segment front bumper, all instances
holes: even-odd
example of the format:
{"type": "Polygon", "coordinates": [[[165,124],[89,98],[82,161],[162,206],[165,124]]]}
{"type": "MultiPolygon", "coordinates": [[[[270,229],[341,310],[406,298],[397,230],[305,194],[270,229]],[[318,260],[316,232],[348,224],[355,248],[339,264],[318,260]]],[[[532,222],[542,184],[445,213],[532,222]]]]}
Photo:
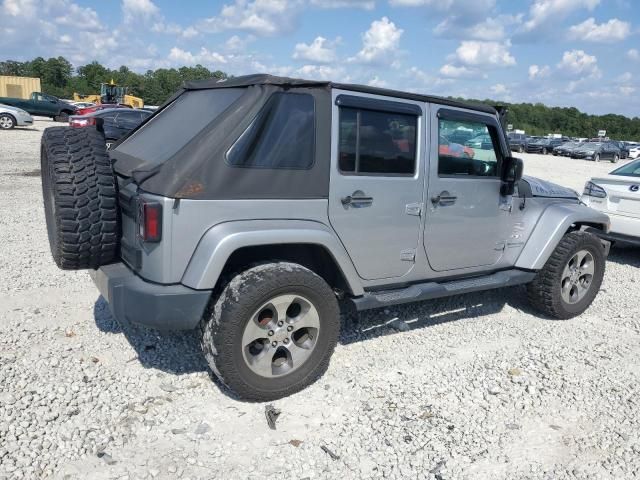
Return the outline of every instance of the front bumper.
{"type": "Polygon", "coordinates": [[[18,126],[32,126],[34,122],[32,116],[27,113],[19,113],[16,115],[17,125],[18,126]]]}
{"type": "Polygon", "coordinates": [[[101,267],[97,270],[91,270],[90,275],[102,295],[108,303],[112,315],[122,324],[135,324],[162,330],[187,330],[195,328],[202,317],[211,296],[211,290],[194,290],[182,285],[163,285],[147,282],[136,275],[122,262],[101,267]]]}

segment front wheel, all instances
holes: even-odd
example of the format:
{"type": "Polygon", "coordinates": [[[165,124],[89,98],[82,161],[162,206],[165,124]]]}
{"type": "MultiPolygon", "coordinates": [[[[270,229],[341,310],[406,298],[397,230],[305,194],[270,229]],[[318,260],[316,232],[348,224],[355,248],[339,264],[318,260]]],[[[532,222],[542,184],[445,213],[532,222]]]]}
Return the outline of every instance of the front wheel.
{"type": "Polygon", "coordinates": [[[597,153],[594,157],[594,162],[599,162],[600,160],[600,155],[598,154],[597,153]]]}
{"type": "Polygon", "coordinates": [[[596,236],[589,233],[576,231],[565,235],[560,242],[544,266],[537,274],[533,281],[527,287],[529,301],[539,310],[552,317],[559,319],[568,319],[582,314],[592,303],[600,288],[603,279],[605,268],[605,259],[604,250],[601,242],[596,236]]]}
{"type": "Polygon", "coordinates": [[[69,114],[66,112],[61,112],[59,115],[55,116],[54,117],[54,121],[57,122],[62,122],[60,123],[68,122],[69,118],[69,114]]]}
{"type": "Polygon", "coordinates": [[[243,399],[254,401],[269,401],[296,393],[311,384],[325,372],[337,341],[340,325],[338,304],[334,292],[324,280],[313,272],[298,264],[279,262],[256,266],[236,275],[212,302],[201,323],[201,343],[204,355],[211,369],[223,383],[243,399]]]}
{"type": "Polygon", "coordinates": [[[542,154],[544,155],[548,155],[546,154],[548,153],[546,148],[543,148],[542,150],[542,154]]]}
{"type": "Polygon", "coordinates": [[[618,156],[620,155],[615,154],[612,160],[612,163],[618,163],[620,157],[618,156]]]}
{"type": "Polygon", "coordinates": [[[520,145],[518,149],[518,153],[524,153],[525,149],[524,150],[524,146],[520,145]]]}
{"type": "Polygon", "coordinates": [[[12,115],[6,114],[0,114],[0,129],[3,129],[8,130],[13,128],[16,126],[16,122],[12,115]]]}

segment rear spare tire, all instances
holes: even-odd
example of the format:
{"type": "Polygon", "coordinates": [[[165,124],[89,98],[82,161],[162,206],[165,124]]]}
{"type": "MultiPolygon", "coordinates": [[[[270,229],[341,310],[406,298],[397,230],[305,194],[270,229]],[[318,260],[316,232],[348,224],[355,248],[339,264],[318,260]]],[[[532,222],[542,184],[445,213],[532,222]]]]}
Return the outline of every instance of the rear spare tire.
{"type": "Polygon", "coordinates": [[[74,270],[95,268],[112,262],[117,259],[119,232],[119,222],[117,200],[117,184],[105,146],[104,135],[93,128],[74,129],[67,127],[52,127],[45,130],[41,144],[41,173],[47,230],[52,255],[59,268],[66,270],[74,270]]]}

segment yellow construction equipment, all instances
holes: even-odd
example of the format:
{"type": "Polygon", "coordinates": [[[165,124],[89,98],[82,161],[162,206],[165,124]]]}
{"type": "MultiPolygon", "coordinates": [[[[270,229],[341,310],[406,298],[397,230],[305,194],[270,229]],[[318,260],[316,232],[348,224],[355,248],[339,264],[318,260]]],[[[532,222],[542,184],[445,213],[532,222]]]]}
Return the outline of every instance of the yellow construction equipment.
{"type": "Polygon", "coordinates": [[[88,95],[74,93],[74,101],[78,101],[91,102],[97,104],[116,104],[127,105],[136,108],[141,108],[145,105],[142,99],[128,94],[128,87],[118,86],[113,79],[108,83],[102,83],[100,94],[86,94],[88,95]]]}

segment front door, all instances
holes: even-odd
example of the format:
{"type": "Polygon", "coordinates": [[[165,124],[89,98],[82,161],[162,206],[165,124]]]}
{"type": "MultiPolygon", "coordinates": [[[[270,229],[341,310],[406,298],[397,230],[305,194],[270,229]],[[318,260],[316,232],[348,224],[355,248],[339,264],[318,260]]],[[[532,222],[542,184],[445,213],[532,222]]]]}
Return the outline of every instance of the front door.
{"type": "Polygon", "coordinates": [[[430,266],[439,272],[493,265],[499,262],[504,252],[508,233],[509,211],[501,204],[500,187],[500,170],[503,158],[506,153],[506,144],[500,134],[499,124],[495,116],[431,104],[431,140],[426,222],[424,244],[430,266]],[[451,139],[462,138],[461,132],[465,132],[469,138],[489,138],[487,142],[468,141],[463,144],[451,139]]]}
{"type": "Polygon", "coordinates": [[[385,97],[333,90],[332,161],[329,206],[330,222],[347,250],[359,275],[368,280],[399,277],[410,271],[414,264],[420,233],[423,192],[423,171],[425,116],[424,103],[409,100],[402,101],[385,97]]]}

